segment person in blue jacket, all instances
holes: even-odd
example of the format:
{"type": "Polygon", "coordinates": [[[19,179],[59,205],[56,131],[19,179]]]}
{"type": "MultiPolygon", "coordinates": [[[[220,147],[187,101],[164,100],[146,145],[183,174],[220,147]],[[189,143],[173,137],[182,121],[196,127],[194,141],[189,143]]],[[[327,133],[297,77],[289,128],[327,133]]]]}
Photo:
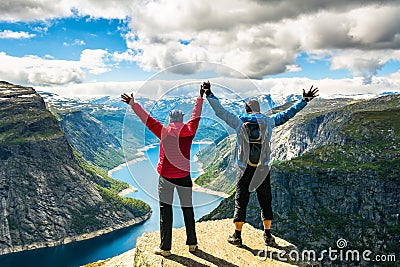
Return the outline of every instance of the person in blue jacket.
{"type": "Polygon", "coordinates": [[[267,246],[272,246],[276,245],[275,240],[270,231],[273,217],[272,206],[271,207],[272,199],[269,168],[270,158],[270,141],[273,128],[286,122],[306,106],[309,101],[318,96],[318,88],[311,87],[307,93],[303,88],[303,98],[289,108],[282,112],[269,116],[260,113],[260,105],[258,101],[253,99],[247,102],[245,106],[246,113],[239,116],[224,109],[219,100],[211,91],[211,85],[209,81],[203,83],[207,100],[217,116],[237,132],[235,155],[236,163],[239,167],[236,179],[235,206],[234,214],[235,234],[228,236],[228,242],[237,246],[242,246],[241,232],[246,216],[246,210],[249,200],[250,192],[256,191],[259,204],[261,208],[261,216],[264,228],[264,241],[267,246]]]}

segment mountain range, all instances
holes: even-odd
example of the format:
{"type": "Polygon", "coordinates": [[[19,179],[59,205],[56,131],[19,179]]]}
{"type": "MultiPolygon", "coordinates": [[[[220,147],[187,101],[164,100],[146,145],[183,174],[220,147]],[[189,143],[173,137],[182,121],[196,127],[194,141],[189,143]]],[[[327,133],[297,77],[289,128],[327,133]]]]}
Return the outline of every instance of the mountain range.
{"type": "MultiPolygon", "coordinates": [[[[142,147],[157,142],[154,135],[146,129],[129,108],[116,97],[107,97],[85,100],[64,98],[50,93],[40,92],[40,96],[31,88],[17,86],[2,82],[0,101],[2,112],[0,152],[2,164],[1,196],[2,202],[1,232],[3,253],[19,248],[26,248],[33,244],[48,244],[103,227],[102,222],[107,221],[113,225],[137,216],[126,202],[115,197],[117,191],[127,186],[106,178],[104,170],[111,169],[127,160],[139,157],[142,147]],[[59,203],[50,187],[58,194],[64,191],[63,204],[59,203]],[[119,210],[99,215],[101,211],[109,210],[116,202],[119,210]],[[85,201],[80,202],[73,200],[76,194],[84,196],[85,201]],[[92,221],[89,228],[83,226],[82,220],[92,221]],[[50,171],[51,175],[45,175],[43,170],[50,171]],[[86,161],[103,169],[89,165],[86,161]],[[113,216],[112,221],[106,216],[113,216]],[[92,197],[86,196],[87,191],[92,197]]],[[[400,148],[399,135],[400,95],[386,93],[383,97],[367,99],[341,98],[313,100],[308,106],[287,123],[274,129],[271,142],[273,161],[271,175],[274,215],[273,232],[302,248],[324,249],[335,245],[336,239],[345,237],[352,248],[368,249],[381,252],[398,253],[400,169],[399,155],[400,148]]],[[[195,141],[212,141],[211,145],[196,155],[203,164],[204,173],[195,181],[204,187],[228,193],[233,195],[222,201],[220,206],[201,220],[229,218],[233,216],[235,168],[232,156],[235,140],[232,131],[218,119],[205,100],[203,115],[195,141]]],[[[188,118],[195,102],[194,98],[179,97],[154,100],[142,98],[136,100],[156,118],[166,125],[170,109],[181,108],[188,118]]],[[[293,95],[279,98],[269,95],[257,97],[263,101],[264,111],[270,114],[284,110],[301,96],[293,95]]],[[[253,193],[248,208],[247,222],[256,227],[261,227],[257,201],[253,193]]],[[[244,101],[220,99],[224,106],[238,114],[244,110],[244,101]]],[[[136,202],[136,208],[141,211],[141,217],[149,211],[145,204],[136,202]]]]}
{"type": "MultiPolygon", "coordinates": [[[[398,239],[394,233],[399,230],[399,198],[395,192],[399,192],[399,167],[398,160],[400,143],[397,135],[400,123],[396,120],[399,112],[400,95],[387,93],[383,96],[366,100],[356,96],[314,100],[303,110],[287,123],[274,129],[271,142],[273,167],[271,172],[274,198],[273,204],[276,216],[274,223],[276,233],[299,246],[321,248],[328,246],[341,236],[346,236],[354,246],[386,251],[399,251],[394,247],[398,239]],[[345,221],[346,227],[342,226],[336,215],[345,221]]],[[[195,181],[201,186],[233,195],[235,188],[235,169],[232,150],[235,144],[233,133],[213,112],[205,100],[203,115],[196,140],[213,142],[210,146],[201,151],[198,156],[206,172],[195,181]]],[[[84,112],[95,119],[122,144],[133,147],[133,151],[147,144],[157,141],[151,133],[145,130],[141,123],[131,111],[118,98],[106,97],[84,101],[70,100],[54,97],[45,102],[60,107],[68,107],[68,113],[75,109],[84,112]],[[133,130],[117,132],[125,122],[133,130]],[[136,135],[128,138],[127,134],[136,135]]],[[[195,99],[182,97],[162,99],[158,101],[148,99],[137,99],[154,117],[166,124],[169,110],[180,107],[187,115],[191,112],[195,99]]],[[[279,96],[264,95],[257,98],[262,100],[264,111],[270,114],[284,110],[300,97],[299,95],[279,96]]],[[[232,217],[234,196],[222,201],[221,206],[203,219],[211,219],[232,217]]],[[[256,198],[252,196],[248,213],[249,223],[261,228],[256,198]]],[[[222,104],[231,111],[238,113],[243,111],[243,102],[238,102],[234,99],[221,99],[222,104]]],[[[135,156],[134,151],[130,155],[135,156]]]]}
{"type": "MultiPolygon", "coordinates": [[[[157,138],[146,128],[129,107],[118,98],[108,96],[84,100],[76,98],[66,98],[49,92],[40,92],[49,110],[57,117],[68,140],[75,150],[80,153],[83,158],[89,162],[106,169],[111,169],[126,161],[140,157],[143,147],[158,142],[157,138]]],[[[156,101],[146,98],[140,98],[136,99],[151,115],[165,125],[168,124],[169,112],[174,109],[181,109],[185,114],[185,121],[189,120],[196,98],[183,97],[167,97],[156,101]]],[[[200,124],[194,142],[213,142],[232,133],[232,131],[219,122],[209,105],[204,104],[200,124]]],[[[222,99],[227,108],[235,112],[240,112],[244,110],[244,100],[237,102],[236,100],[222,99]]],[[[269,94],[258,97],[266,111],[275,104],[269,94]]],[[[288,96],[290,100],[299,96],[288,96]]]]}

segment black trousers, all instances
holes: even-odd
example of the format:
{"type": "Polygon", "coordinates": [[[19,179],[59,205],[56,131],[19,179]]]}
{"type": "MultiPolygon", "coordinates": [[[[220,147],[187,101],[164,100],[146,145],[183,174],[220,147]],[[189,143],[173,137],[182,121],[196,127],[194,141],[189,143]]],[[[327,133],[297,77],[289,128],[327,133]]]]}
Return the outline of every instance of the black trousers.
{"type": "MultiPolygon", "coordinates": [[[[255,173],[256,169],[255,167],[247,166],[245,170],[239,172],[236,181],[235,206],[234,218],[234,222],[245,222],[246,216],[246,210],[248,205],[250,194],[249,187],[255,173]]],[[[268,171],[265,178],[261,183],[256,189],[257,196],[258,200],[261,210],[261,220],[273,220],[272,203],[272,198],[270,180],[270,172],[268,171]]]]}
{"type": "Polygon", "coordinates": [[[192,181],[189,174],[189,176],[182,178],[167,178],[160,176],[158,189],[160,205],[160,229],[161,241],[160,248],[164,250],[171,250],[172,236],[173,213],[172,206],[174,193],[174,189],[176,188],[179,196],[181,207],[183,213],[187,238],[186,245],[197,245],[197,239],[195,229],[195,224],[193,207],[192,202],[192,181]]]}

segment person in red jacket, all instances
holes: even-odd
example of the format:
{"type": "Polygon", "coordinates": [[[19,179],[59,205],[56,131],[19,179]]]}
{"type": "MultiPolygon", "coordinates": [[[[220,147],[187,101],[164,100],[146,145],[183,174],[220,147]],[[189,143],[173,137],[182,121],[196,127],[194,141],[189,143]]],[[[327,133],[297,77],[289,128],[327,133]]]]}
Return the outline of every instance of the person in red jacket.
{"type": "Polygon", "coordinates": [[[129,95],[125,94],[121,95],[122,101],[130,105],[140,119],[160,140],[160,144],[159,161],[157,167],[157,171],[160,175],[158,188],[160,208],[160,229],[161,241],[160,246],[154,249],[154,254],[166,256],[171,255],[172,231],[173,214],[172,207],[174,189],[176,188],[179,196],[181,207],[183,212],[187,238],[186,244],[189,246],[189,251],[194,252],[197,248],[197,239],[195,229],[194,213],[192,203],[192,181],[190,175],[190,149],[198,127],[202,110],[203,98],[204,90],[202,85],[200,89],[200,95],[197,99],[189,121],[185,124],[183,120],[184,113],[180,110],[174,110],[169,113],[169,117],[170,123],[165,127],[158,121],[148,114],[134,99],[133,94],[129,95]]]}

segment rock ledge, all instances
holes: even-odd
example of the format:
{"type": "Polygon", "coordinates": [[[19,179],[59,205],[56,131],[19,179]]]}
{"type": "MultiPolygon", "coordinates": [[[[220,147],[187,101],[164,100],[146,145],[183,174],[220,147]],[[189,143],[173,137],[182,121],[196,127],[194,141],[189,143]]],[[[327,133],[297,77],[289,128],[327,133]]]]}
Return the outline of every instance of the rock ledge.
{"type": "Polygon", "coordinates": [[[289,259],[277,260],[277,254],[278,250],[284,250],[287,252],[298,249],[294,245],[282,239],[275,237],[278,244],[277,248],[272,248],[268,247],[267,258],[265,254],[266,247],[263,241],[263,232],[255,228],[248,224],[244,225],[242,236],[244,245],[241,249],[229,244],[226,240],[227,236],[233,231],[233,226],[232,219],[223,219],[225,220],[208,221],[196,223],[196,227],[199,244],[199,250],[194,253],[189,253],[188,248],[185,244],[186,239],[185,228],[173,229],[173,236],[172,255],[168,258],[160,256],[154,255],[152,251],[155,247],[159,245],[159,232],[146,233],[137,239],[137,244],[136,248],[113,258],[86,265],[91,267],[98,266],[178,266],[225,266],[229,267],[242,266],[292,266],[294,265],[307,266],[306,262],[289,262],[289,259]]]}

